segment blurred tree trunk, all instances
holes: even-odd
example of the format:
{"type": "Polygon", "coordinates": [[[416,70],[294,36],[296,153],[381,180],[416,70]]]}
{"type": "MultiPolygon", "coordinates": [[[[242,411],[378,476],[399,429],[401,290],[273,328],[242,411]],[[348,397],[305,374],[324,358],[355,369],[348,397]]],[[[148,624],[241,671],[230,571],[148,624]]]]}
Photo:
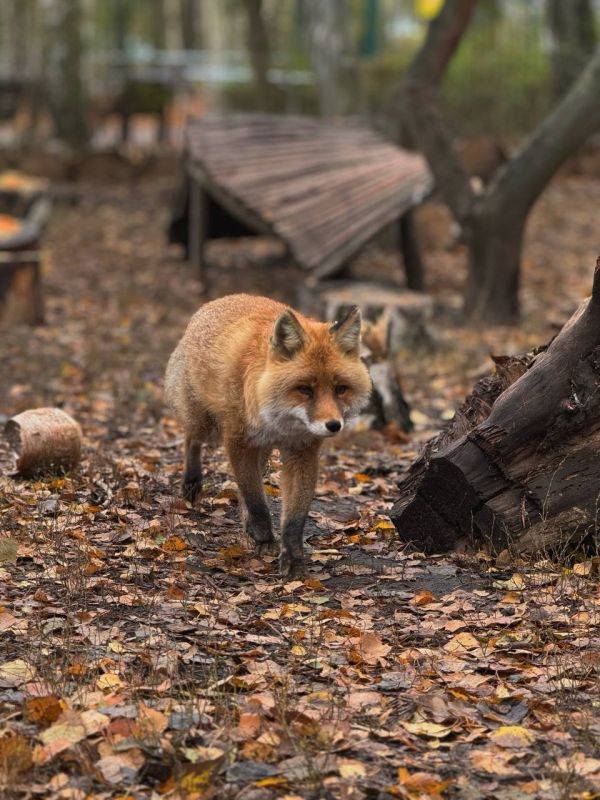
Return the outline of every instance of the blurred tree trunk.
{"type": "Polygon", "coordinates": [[[360,45],[360,55],[363,57],[371,57],[376,55],[378,51],[380,22],[379,21],[380,12],[379,3],[380,0],[363,0],[363,19],[362,23],[363,27],[360,45]]]}
{"type": "Polygon", "coordinates": [[[50,108],[57,136],[75,148],[82,148],[88,142],[88,130],[85,113],[85,97],[82,71],[83,65],[83,46],[81,30],[82,20],[80,0],[52,0],[49,9],[50,20],[49,31],[49,48],[50,108]]]}
{"type": "Polygon", "coordinates": [[[343,58],[347,42],[347,25],[350,15],[346,0],[329,0],[325,3],[320,0],[305,0],[308,20],[308,35],[310,56],[316,75],[319,97],[320,112],[324,116],[334,116],[344,113],[347,109],[343,63],[343,58]]]}
{"type": "Polygon", "coordinates": [[[264,8],[262,0],[243,0],[247,18],[247,43],[257,94],[258,106],[260,110],[267,111],[272,108],[272,93],[273,89],[268,77],[268,71],[270,63],[270,51],[268,35],[264,17],[264,8]]]}
{"type": "Polygon", "coordinates": [[[200,0],[180,0],[181,39],[184,49],[189,50],[194,50],[201,49],[202,45],[202,28],[201,21],[200,0]]]}
{"type": "Polygon", "coordinates": [[[556,98],[562,97],[582,70],[594,51],[596,42],[594,13],[591,0],[548,0],[548,18],[552,41],[552,51],[551,58],[554,94],[556,98]]]}
{"type": "Polygon", "coordinates": [[[167,33],[167,17],[165,7],[165,0],[152,0],[151,15],[152,13],[152,44],[155,50],[161,51],[166,49],[167,33]]]}
{"type": "Polygon", "coordinates": [[[447,0],[438,16],[430,23],[424,43],[407,72],[400,98],[400,111],[404,124],[427,159],[439,191],[461,228],[463,240],[469,249],[469,276],[465,293],[465,310],[472,320],[489,323],[510,324],[517,320],[519,312],[518,292],[523,234],[528,215],[540,194],[562,163],[584,143],[588,136],[600,128],[600,47],[568,92],[533,133],[515,156],[499,169],[486,188],[477,188],[472,184],[459,158],[440,109],[439,90],[445,71],[469,24],[477,0],[447,0]]]}
{"type": "Polygon", "coordinates": [[[32,4],[31,0],[12,0],[10,23],[10,45],[11,43],[10,66],[12,75],[22,80],[26,76],[28,65],[28,46],[27,48],[29,23],[31,18],[32,4]]]}

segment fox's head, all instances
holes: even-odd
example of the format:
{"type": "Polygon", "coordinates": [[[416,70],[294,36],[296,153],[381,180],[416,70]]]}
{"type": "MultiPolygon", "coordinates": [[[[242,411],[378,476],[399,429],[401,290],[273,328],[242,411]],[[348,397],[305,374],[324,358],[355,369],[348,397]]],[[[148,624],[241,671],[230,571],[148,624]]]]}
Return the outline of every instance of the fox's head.
{"type": "Polygon", "coordinates": [[[262,423],[293,436],[307,434],[320,438],[332,436],[342,430],[347,420],[359,413],[368,402],[371,390],[371,382],[368,371],[360,358],[361,316],[358,308],[354,305],[334,324],[321,323],[306,319],[301,322],[291,310],[284,311],[275,323],[270,340],[267,365],[258,384],[258,401],[262,423]]]}

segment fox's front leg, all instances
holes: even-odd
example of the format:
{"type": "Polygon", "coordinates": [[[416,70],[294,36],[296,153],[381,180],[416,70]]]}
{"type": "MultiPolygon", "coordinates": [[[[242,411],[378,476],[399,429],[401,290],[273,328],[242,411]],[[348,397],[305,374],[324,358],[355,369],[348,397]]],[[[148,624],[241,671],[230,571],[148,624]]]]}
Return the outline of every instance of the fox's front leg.
{"type": "Polygon", "coordinates": [[[265,464],[265,452],[259,448],[250,446],[243,440],[233,439],[226,442],[227,449],[229,458],[243,503],[242,516],[245,531],[261,549],[274,543],[270,513],[266,500],[262,481],[265,464]]]}
{"type": "Polygon", "coordinates": [[[315,444],[308,449],[299,451],[289,450],[282,450],[281,488],[282,492],[282,512],[280,570],[285,577],[304,571],[303,533],[306,520],[314,494],[317,479],[319,459],[319,445],[315,444]]]}

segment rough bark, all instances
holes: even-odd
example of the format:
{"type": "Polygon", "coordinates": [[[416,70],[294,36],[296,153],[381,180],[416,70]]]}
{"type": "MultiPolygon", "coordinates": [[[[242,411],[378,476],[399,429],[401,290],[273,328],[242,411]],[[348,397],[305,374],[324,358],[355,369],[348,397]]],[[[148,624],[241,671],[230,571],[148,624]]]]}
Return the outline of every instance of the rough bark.
{"type": "Polygon", "coordinates": [[[400,487],[400,495],[391,515],[400,535],[428,552],[448,550],[465,536],[488,542],[497,550],[513,545],[523,553],[569,545],[586,537],[597,537],[597,512],[600,495],[600,474],[596,468],[600,437],[600,258],[596,268],[592,298],[582,304],[554,340],[546,347],[519,359],[501,359],[495,376],[480,381],[449,427],[428,444],[400,487]]]}
{"type": "Polygon", "coordinates": [[[447,66],[468,26],[476,0],[447,0],[441,12],[431,23],[424,43],[408,71],[400,103],[404,124],[427,158],[439,191],[461,228],[462,236],[470,251],[470,274],[465,293],[465,309],[472,319],[491,323],[511,323],[517,321],[519,308],[518,291],[523,230],[529,213],[540,194],[557,170],[600,126],[600,47],[568,92],[527,140],[515,157],[499,168],[487,187],[475,189],[462,165],[440,109],[438,89],[447,66]]]}
{"type": "Polygon", "coordinates": [[[47,472],[64,472],[72,469],[79,463],[81,450],[82,433],[79,424],[65,412],[57,408],[39,408],[25,411],[8,420],[5,427],[5,434],[11,447],[17,455],[16,471],[23,477],[31,477],[47,472]]]}

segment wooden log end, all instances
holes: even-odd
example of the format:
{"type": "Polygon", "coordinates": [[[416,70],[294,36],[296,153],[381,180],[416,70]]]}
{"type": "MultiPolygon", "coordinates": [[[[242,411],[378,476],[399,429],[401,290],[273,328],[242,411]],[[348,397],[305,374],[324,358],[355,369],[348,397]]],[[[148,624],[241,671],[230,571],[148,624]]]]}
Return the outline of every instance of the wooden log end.
{"type": "Polygon", "coordinates": [[[27,410],[9,419],[5,426],[5,433],[8,443],[16,455],[16,471],[23,477],[34,477],[43,473],[54,472],[63,473],[71,470],[79,464],[81,454],[82,432],[80,426],[69,414],[58,408],[39,408],[27,410]]]}

